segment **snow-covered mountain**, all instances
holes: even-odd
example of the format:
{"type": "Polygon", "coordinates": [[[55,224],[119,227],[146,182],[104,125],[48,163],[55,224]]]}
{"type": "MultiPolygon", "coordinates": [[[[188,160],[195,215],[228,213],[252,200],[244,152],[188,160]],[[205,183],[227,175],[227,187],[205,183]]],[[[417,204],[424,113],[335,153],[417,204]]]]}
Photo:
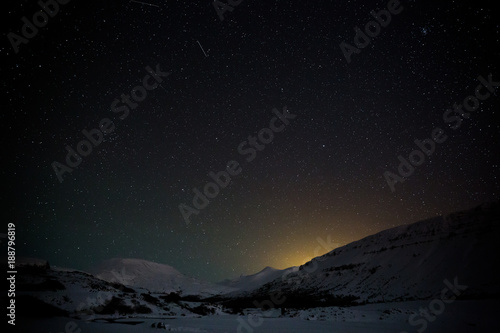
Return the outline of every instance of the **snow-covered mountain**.
{"type": "Polygon", "coordinates": [[[236,289],[238,291],[249,291],[254,290],[262,286],[267,283],[279,278],[289,272],[297,271],[298,267],[296,266],[281,270],[277,269],[268,266],[259,272],[254,274],[245,276],[243,275],[239,277],[232,279],[227,279],[222,281],[218,284],[236,289]]]}
{"type": "Polygon", "coordinates": [[[356,298],[356,302],[371,303],[440,298],[443,289],[457,285],[463,289],[462,296],[473,299],[500,297],[500,274],[496,268],[499,264],[498,254],[500,249],[500,204],[495,203],[456,213],[386,230],[336,249],[301,266],[280,270],[268,267],[255,274],[225,281],[217,285],[185,276],[173,267],[138,259],[112,259],[104,262],[93,270],[94,275],[66,269],[52,269],[45,260],[27,259],[20,265],[16,289],[20,302],[19,313],[43,312],[44,315],[103,316],[124,314],[158,316],[190,316],[207,311],[190,304],[187,297],[180,301],[179,295],[184,296],[194,295],[204,297],[218,296],[208,300],[207,307],[222,306],[234,309],[255,308],[255,301],[269,301],[272,295],[283,295],[291,302],[281,305],[285,308],[336,305],[335,301],[356,298]],[[32,307],[23,311],[22,304],[32,307]]]}
{"type": "Polygon", "coordinates": [[[167,295],[163,294],[151,294],[147,290],[139,288],[132,289],[116,282],[109,282],[99,279],[88,273],[66,269],[52,269],[47,265],[24,265],[18,267],[18,272],[16,284],[16,297],[17,311],[20,316],[29,318],[33,317],[70,316],[90,320],[102,317],[113,317],[125,314],[157,317],[162,316],[191,316],[195,315],[189,307],[181,304],[167,295]]]}
{"type": "Polygon", "coordinates": [[[183,296],[190,295],[195,295],[205,297],[231,292],[234,288],[218,285],[186,276],[171,266],[138,259],[115,258],[105,261],[90,271],[96,277],[109,282],[116,282],[127,286],[144,288],[152,292],[163,293],[175,292],[183,296]]]}
{"type": "Polygon", "coordinates": [[[439,296],[444,287],[448,287],[443,280],[467,286],[463,296],[474,298],[500,296],[500,272],[495,268],[499,266],[498,254],[500,250],[500,205],[495,203],[481,206],[471,210],[455,213],[445,217],[437,217],[415,223],[386,230],[336,249],[301,266],[298,271],[287,275],[285,279],[281,277],[254,292],[255,296],[261,296],[280,291],[286,294],[352,296],[359,297],[358,301],[367,302],[382,302],[412,299],[427,299],[439,296]]]}

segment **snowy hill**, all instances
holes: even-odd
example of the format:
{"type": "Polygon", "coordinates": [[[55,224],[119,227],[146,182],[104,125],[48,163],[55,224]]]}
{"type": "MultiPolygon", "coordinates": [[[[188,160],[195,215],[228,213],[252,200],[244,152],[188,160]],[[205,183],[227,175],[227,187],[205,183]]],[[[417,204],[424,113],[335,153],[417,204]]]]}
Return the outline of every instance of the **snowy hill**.
{"type": "MultiPolygon", "coordinates": [[[[18,278],[16,288],[17,310],[20,317],[25,318],[63,316],[82,319],[86,321],[98,320],[104,318],[120,318],[126,315],[156,318],[161,317],[199,317],[200,313],[205,313],[211,307],[201,307],[191,306],[191,303],[181,301],[180,296],[161,293],[151,293],[147,290],[142,288],[131,288],[116,282],[108,282],[87,273],[68,269],[51,269],[46,266],[35,266],[31,265],[18,267],[18,278]]],[[[219,309],[212,306],[214,312],[219,309]]]]}
{"type": "Polygon", "coordinates": [[[243,276],[243,275],[237,278],[224,280],[218,284],[233,288],[239,291],[249,291],[254,290],[262,286],[267,283],[279,278],[288,272],[298,271],[298,267],[294,266],[286,269],[280,270],[268,266],[259,272],[251,275],[243,276]]]}
{"type": "Polygon", "coordinates": [[[445,218],[439,217],[386,230],[336,249],[301,266],[297,272],[287,275],[285,281],[281,278],[277,279],[254,292],[255,296],[261,296],[280,291],[286,294],[352,296],[358,297],[361,302],[383,302],[416,299],[429,299],[438,296],[445,285],[445,278],[453,284],[455,277],[460,285],[468,285],[463,295],[470,298],[498,297],[500,293],[500,273],[495,269],[499,263],[498,254],[500,250],[500,212],[499,203],[480,206],[472,210],[451,214],[445,218]]]}
{"type": "Polygon", "coordinates": [[[500,249],[500,204],[483,205],[471,210],[452,214],[446,217],[438,217],[386,230],[336,249],[301,266],[280,270],[268,267],[255,274],[225,281],[217,285],[185,276],[173,267],[138,259],[112,259],[104,262],[93,270],[94,275],[66,269],[51,269],[45,260],[25,259],[19,267],[17,291],[22,304],[33,307],[28,309],[19,308],[20,313],[31,313],[37,309],[43,309],[43,315],[67,315],[92,318],[124,314],[147,316],[192,316],[196,313],[205,313],[207,309],[195,309],[200,303],[189,305],[190,300],[169,293],[174,292],[181,296],[213,297],[205,303],[211,308],[216,303],[238,311],[255,306],[255,301],[268,301],[273,294],[286,296],[288,302],[281,307],[288,308],[312,308],[320,306],[348,305],[354,298],[357,303],[368,303],[425,300],[441,297],[441,290],[451,286],[443,281],[467,287],[460,297],[470,299],[500,298],[500,274],[496,268],[499,264],[498,254],[500,249]]]}
{"type": "Polygon", "coordinates": [[[95,268],[91,270],[91,273],[98,278],[110,282],[116,282],[127,286],[144,288],[152,292],[168,293],[173,292],[178,293],[183,296],[190,295],[195,295],[204,297],[216,295],[229,292],[235,290],[232,288],[218,285],[203,281],[190,277],[184,275],[171,266],[138,259],[130,259],[116,258],[105,261],[95,268]]]}

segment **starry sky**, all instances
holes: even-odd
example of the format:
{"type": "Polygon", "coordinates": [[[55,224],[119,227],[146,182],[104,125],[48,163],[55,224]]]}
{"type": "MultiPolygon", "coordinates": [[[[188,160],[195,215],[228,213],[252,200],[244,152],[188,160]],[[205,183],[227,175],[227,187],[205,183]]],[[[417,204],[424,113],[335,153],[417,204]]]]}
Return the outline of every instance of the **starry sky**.
{"type": "Polygon", "coordinates": [[[244,0],[219,16],[211,1],[146,0],[142,1],[72,1],[67,3],[15,52],[8,33],[22,34],[23,16],[31,21],[40,8],[36,1],[12,1],[3,9],[2,73],[3,181],[4,223],[16,222],[18,256],[45,258],[53,265],[86,270],[105,259],[117,257],[140,258],[174,266],[183,273],[212,281],[254,273],[267,266],[282,268],[301,264],[315,256],[319,236],[340,246],[385,229],[499,199],[500,154],[499,95],[497,89],[455,130],[443,121],[443,113],[475,92],[479,75],[499,82],[500,31],[498,14],[489,1],[401,1],[402,11],[347,62],[339,44],[343,42],[354,46],[355,26],[363,28],[373,18],[369,11],[387,8],[388,1],[310,1],[244,0]],[[403,183],[397,183],[393,193],[383,175],[387,171],[397,173],[399,155],[406,157],[417,147],[413,140],[426,140],[437,126],[448,136],[403,183]],[[209,172],[219,173],[232,164],[236,160],[241,171],[186,223],[178,206],[182,204],[193,207],[194,188],[202,190],[210,180],[209,172]],[[76,150],[78,143],[86,138],[82,131],[98,128],[103,119],[112,129],[71,172],[64,172],[60,183],[52,163],[66,164],[67,145],[76,150]],[[295,117],[265,145],[258,144],[253,161],[237,151],[240,144],[258,135],[284,107],[295,117]],[[149,74],[146,67],[163,75],[145,81],[152,90],[134,89],[139,102],[129,101],[128,114],[124,119],[125,97],[149,74]]]}

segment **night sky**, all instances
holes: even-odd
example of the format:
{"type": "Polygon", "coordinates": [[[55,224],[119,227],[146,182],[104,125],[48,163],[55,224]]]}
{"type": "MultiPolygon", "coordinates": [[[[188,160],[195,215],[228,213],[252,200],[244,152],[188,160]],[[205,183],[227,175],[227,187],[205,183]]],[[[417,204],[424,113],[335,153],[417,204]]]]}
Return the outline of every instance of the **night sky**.
{"type": "MultiPolygon", "coordinates": [[[[105,259],[117,257],[140,258],[170,265],[183,273],[213,281],[257,272],[266,266],[282,268],[301,264],[314,256],[318,237],[342,245],[388,228],[498,200],[500,191],[500,137],[498,88],[480,88],[481,95],[490,95],[454,129],[459,120],[446,123],[442,115],[474,92],[479,83],[478,76],[500,82],[500,19],[490,1],[401,1],[402,10],[348,62],[339,45],[343,42],[353,46],[356,25],[362,29],[374,18],[369,11],[387,8],[388,1],[307,1],[245,0],[219,17],[211,1],[75,1],[63,5],[27,43],[19,43],[17,54],[8,36],[11,32],[22,36],[23,16],[31,21],[40,8],[36,1],[12,1],[4,7],[1,77],[3,84],[2,113],[4,230],[8,221],[17,223],[17,255],[47,259],[53,265],[86,270],[105,259]],[[399,155],[407,158],[418,147],[413,141],[429,139],[437,126],[447,137],[409,176],[392,191],[383,173],[398,174],[399,155]],[[194,187],[201,191],[211,179],[207,174],[237,167],[241,169],[213,199],[186,222],[178,205],[193,207],[194,187]],[[66,165],[67,145],[73,149],[87,137],[82,133],[101,126],[109,131],[71,172],[64,172],[60,183],[52,164],[66,165]],[[284,107],[292,115],[280,132],[263,130],[284,107]],[[246,150],[260,131],[267,144],[254,143],[255,158],[237,151],[240,145],[246,150]],[[162,75],[151,76],[146,67],[162,75]],[[141,102],[130,98],[132,91],[141,102]]],[[[272,122],[281,129],[283,121],[272,122]]]]}

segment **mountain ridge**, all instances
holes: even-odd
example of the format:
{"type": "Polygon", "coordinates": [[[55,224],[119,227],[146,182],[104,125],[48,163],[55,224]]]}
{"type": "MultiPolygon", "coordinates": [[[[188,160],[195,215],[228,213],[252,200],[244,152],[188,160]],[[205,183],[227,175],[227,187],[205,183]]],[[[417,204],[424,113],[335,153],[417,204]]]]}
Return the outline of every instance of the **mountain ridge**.
{"type": "Polygon", "coordinates": [[[445,279],[452,280],[456,277],[470,285],[466,293],[470,297],[482,297],[489,294],[500,294],[498,273],[491,272],[488,263],[499,263],[495,255],[500,249],[497,241],[500,237],[500,211],[498,203],[484,204],[468,210],[431,218],[413,223],[388,229],[352,242],[313,259],[300,267],[298,271],[287,275],[285,279],[277,279],[252,292],[256,298],[274,292],[295,293],[317,295],[324,294],[342,296],[354,296],[362,302],[372,302],[409,299],[418,299],[432,297],[441,291],[445,279]]]}
{"type": "Polygon", "coordinates": [[[105,281],[119,283],[128,286],[138,288],[145,288],[151,292],[172,293],[177,293],[183,296],[192,295],[205,296],[210,296],[233,291],[233,289],[184,275],[172,266],[135,258],[112,258],[104,261],[89,271],[95,276],[105,281]]]}

